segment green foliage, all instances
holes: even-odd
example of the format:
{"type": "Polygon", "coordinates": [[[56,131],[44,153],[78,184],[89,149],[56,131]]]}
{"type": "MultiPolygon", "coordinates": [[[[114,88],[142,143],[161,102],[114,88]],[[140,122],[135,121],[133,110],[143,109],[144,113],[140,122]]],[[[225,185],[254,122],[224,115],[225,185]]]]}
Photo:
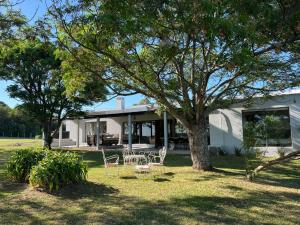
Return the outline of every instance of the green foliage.
{"type": "Polygon", "coordinates": [[[31,148],[29,149],[24,149],[18,150],[12,154],[7,164],[7,172],[9,177],[19,182],[28,182],[29,178],[30,172],[33,166],[37,165],[47,154],[47,151],[43,150],[35,149],[31,148]]]}
{"type": "Polygon", "coordinates": [[[218,150],[218,155],[223,156],[227,155],[227,152],[221,147],[219,147],[218,150]]]}
{"type": "Polygon", "coordinates": [[[1,104],[0,102],[0,136],[11,137],[32,137],[37,134],[41,134],[41,131],[39,123],[23,108],[19,106],[12,108],[3,103],[1,104]]]}
{"type": "Polygon", "coordinates": [[[13,37],[18,29],[23,26],[26,22],[26,20],[19,10],[14,10],[12,6],[14,6],[18,5],[19,1],[3,0],[1,0],[0,3],[0,42],[5,42],[7,38],[9,38],[13,37]]]}
{"type": "Polygon", "coordinates": [[[145,98],[141,99],[138,103],[132,105],[135,105],[133,106],[144,105],[152,105],[153,104],[150,100],[149,98],[145,98]]]}
{"type": "Polygon", "coordinates": [[[279,157],[284,157],[286,153],[285,149],[281,147],[282,148],[278,148],[277,151],[277,153],[279,157]]]}
{"type": "Polygon", "coordinates": [[[84,182],[86,180],[87,172],[87,165],[80,160],[77,154],[68,152],[65,153],[61,152],[51,152],[51,154],[48,154],[38,165],[34,166],[31,171],[29,180],[31,185],[38,187],[44,188],[50,191],[54,190],[58,190],[60,188],[69,184],[76,184],[84,182]]]}
{"type": "MultiPolygon", "coordinates": [[[[95,99],[93,96],[81,95],[77,94],[70,98],[66,95],[65,85],[62,78],[61,65],[61,60],[57,58],[55,53],[57,48],[54,43],[50,41],[50,35],[48,25],[39,21],[35,26],[24,27],[20,33],[20,38],[7,40],[5,45],[0,45],[0,79],[12,81],[12,84],[8,86],[7,90],[11,97],[18,99],[22,102],[22,107],[28,111],[39,123],[43,130],[46,146],[51,147],[53,135],[58,129],[62,120],[69,116],[75,116],[80,114],[83,106],[92,104],[95,99]]],[[[98,87],[98,98],[104,95],[104,88],[98,87]]]]}
{"type": "MultiPolygon", "coordinates": [[[[258,165],[262,163],[264,159],[265,152],[256,148],[259,144],[259,140],[261,139],[265,140],[269,138],[270,132],[267,131],[273,126],[280,126],[280,121],[275,118],[274,116],[270,115],[269,115],[265,117],[260,121],[256,123],[254,122],[247,122],[245,123],[243,132],[244,134],[244,138],[243,147],[245,154],[244,153],[245,165],[246,175],[248,175],[252,173],[253,169],[255,169],[258,165]]],[[[273,132],[271,136],[274,136],[273,132]]]]}
{"type": "Polygon", "coordinates": [[[264,152],[259,149],[252,147],[250,148],[244,148],[244,156],[245,168],[246,176],[249,176],[256,167],[262,163],[265,158],[264,156],[265,154],[265,152],[264,152]]]}
{"type": "Polygon", "coordinates": [[[242,154],[243,148],[238,147],[234,147],[234,151],[235,155],[239,157],[243,155],[242,154]]]}
{"type": "MultiPolygon", "coordinates": [[[[154,100],[180,122],[187,130],[191,140],[194,131],[198,129],[209,113],[216,109],[227,107],[234,103],[249,102],[258,94],[266,96],[275,90],[283,90],[299,85],[298,69],[299,65],[298,55],[300,35],[299,23],[300,15],[295,8],[299,7],[299,1],[278,1],[274,0],[254,1],[245,0],[237,1],[190,0],[174,1],[141,1],[137,0],[105,1],[92,0],[88,1],[79,1],[55,0],[50,12],[57,22],[59,29],[59,38],[65,51],[61,54],[66,70],[64,77],[68,91],[80,90],[86,81],[105,82],[114,92],[124,94],[139,93],[154,100]],[[80,71],[72,75],[68,71],[80,71]]],[[[197,158],[208,156],[198,151],[207,151],[207,145],[201,148],[191,145],[192,154],[197,154],[197,158]]],[[[203,125],[199,133],[207,132],[203,125]]],[[[202,160],[207,162],[208,158],[202,160]]],[[[201,159],[194,162],[199,163],[201,159]]]]}

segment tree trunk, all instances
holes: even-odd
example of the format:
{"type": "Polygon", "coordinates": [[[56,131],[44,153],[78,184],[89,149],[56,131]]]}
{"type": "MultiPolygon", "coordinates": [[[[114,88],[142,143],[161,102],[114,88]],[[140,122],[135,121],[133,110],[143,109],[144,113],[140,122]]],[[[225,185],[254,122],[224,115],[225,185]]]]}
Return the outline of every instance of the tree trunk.
{"type": "Polygon", "coordinates": [[[246,174],[247,179],[249,180],[253,180],[255,176],[259,172],[263,170],[267,169],[272,166],[276,164],[278,164],[291,160],[298,159],[299,155],[300,157],[300,152],[299,150],[290,153],[286,155],[273,160],[271,160],[262,164],[257,167],[251,172],[248,174],[246,174]]]}
{"type": "Polygon", "coordinates": [[[51,134],[51,128],[50,130],[47,124],[43,126],[43,147],[50,149],[51,149],[51,146],[53,138],[51,134]]]}
{"type": "Polygon", "coordinates": [[[207,137],[207,132],[204,120],[202,123],[197,125],[193,125],[190,129],[187,129],[187,133],[188,137],[191,156],[191,157],[193,164],[193,169],[206,171],[210,171],[212,170],[212,166],[209,160],[209,155],[207,137]]]}

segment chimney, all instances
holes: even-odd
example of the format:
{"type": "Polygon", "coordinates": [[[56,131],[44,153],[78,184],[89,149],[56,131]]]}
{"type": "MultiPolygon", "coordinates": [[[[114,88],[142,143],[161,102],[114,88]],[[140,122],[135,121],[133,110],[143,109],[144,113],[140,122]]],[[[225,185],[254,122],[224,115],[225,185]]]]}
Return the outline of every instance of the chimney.
{"type": "Polygon", "coordinates": [[[117,97],[116,100],[116,109],[123,110],[125,109],[125,101],[124,97],[117,97]]]}

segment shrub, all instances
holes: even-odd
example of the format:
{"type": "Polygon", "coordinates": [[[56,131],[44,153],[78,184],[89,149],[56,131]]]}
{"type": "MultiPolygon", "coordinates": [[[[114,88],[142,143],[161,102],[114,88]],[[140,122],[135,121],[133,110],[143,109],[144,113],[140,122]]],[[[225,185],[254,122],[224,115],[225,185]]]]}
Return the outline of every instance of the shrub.
{"type": "Polygon", "coordinates": [[[218,149],[218,155],[223,156],[227,155],[227,152],[223,149],[220,147],[218,149]]]}
{"type": "Polygon", "coordinates": [[[239,157],[242,156],[242,148],[238,147],[234,147],[234,149],[235,155],[239,157]]]}
{"type": "Polygon", "coordinates": [[[285,149],[283,148],[279,148],[277,151],[278,156],[280,157],[284,157],[286,153],[285,149]]]}
{"type": "Polygon", "coordinates": [[[20,149],[13,153],[8,162],[7,167],[7,172],[9,177],[19,182],[28,182],[29,178],[30,171],[33,166],[37,165],[39,161],[40,161],[44,158],[48,151],[44,151],[40,149],[20,149]]]}
{"type": "Polygon", "coordinates": [[[87,165],[80,160],[77,154],[68,152],[65,153],[61,152],[52,152],[49,154],[37,165],[33,167],[31,171],[29,180],[31,185],[37,187],[45,188],[51,192],[53,189],[57,190],[62,187],[71,184],[81,183],[86,180],[87,170],[87,165]]]}

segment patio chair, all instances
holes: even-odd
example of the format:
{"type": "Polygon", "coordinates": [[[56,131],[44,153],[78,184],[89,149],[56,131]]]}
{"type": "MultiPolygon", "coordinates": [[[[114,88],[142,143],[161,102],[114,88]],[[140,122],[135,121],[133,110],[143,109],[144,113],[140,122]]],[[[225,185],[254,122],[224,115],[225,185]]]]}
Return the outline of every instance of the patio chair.
{"type": "Polygon", "coordinates": [[[149,173],[151,169],[151,167],[148,162],[147,158],[146,157],[144,158],[140,158],[142,159],[138,160],[135,166],[135,170],[137,173],[144,174],[149,173]]]}
{"type": "Polygon", "coordinates": [[[119,155],[116,154],[111,156],[106,157],[103,147],[101,150],[102,152],[104,164],[105,168],[113,167],[117,167],[117,172],[119,175],[119,167],[118,169],[119,161],[119,155]]]}
{"type": "Polygon", "coordinates": [[[150,152],[148,156],[149,164],[154,165],[160,166],[163,165],[164,161],[164,160],[166,156],[167,151],[165,147],[164,147],[159,150],[158,154],[154,152],[150,152]]]}
{"type": "Polygon", "coordinates": [[[150,152],[148,156],[148,159],[149,163],[147,163],[151,166],[156,166],[163,167],[164,165],[164,160],[166,156],[167,150],[164,146],[163,148],[159,150],[158,154],[154,152],[150,152]]]}

